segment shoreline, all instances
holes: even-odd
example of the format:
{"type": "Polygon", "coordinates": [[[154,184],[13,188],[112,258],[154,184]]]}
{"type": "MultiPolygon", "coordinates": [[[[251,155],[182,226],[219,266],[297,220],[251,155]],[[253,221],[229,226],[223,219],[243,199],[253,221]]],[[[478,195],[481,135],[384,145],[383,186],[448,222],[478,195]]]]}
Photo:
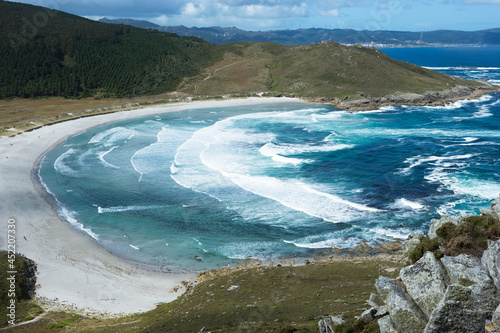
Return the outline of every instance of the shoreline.
{"type": "MultiPolygon", "coordinates": [[[[155,308],[157,304],[173,301],[183,293],[183,287],[171,292],[182,281],[194,281],[197,273],[165,273],[149,270],[127,261],[109,252],[94,240],[84,235],[59,216],[53,201],[43,193],[43,184],[36,184],[38,164],[46,153],[69,137],[105,123],[169,112],[215,107],[236,106],[274,103],[304,102],[298,99],[282,98],[255,98],[215,101],[202,101],[161,105],[76,119],[46,126],[11,137],[0,137],[0,178],[3,185],[0,195],[0,206],[5,220],[14,219],[16,226],[16,252],[21,253],[37,263],[37,299],[50,306],[57,304],[69,309],[78,310],[87,314],[97,314],[120,315],[147,311],[155,308]]],[[[1,223],[0,247],[7,249],[7,223],[1,223]]]]}
{"type": "Polygon", "coordinates": [[[466,86],[458,86],[449,90],[441,91],[430,91],[422,94],[410,93],[396,93],[382,97],[365,97],[353,99],[352,100],[347,97],[341,100],[337,98],[304,98],[307,102],[316,103],[323,103],[330,104],[339,109],[347,110],[351,112],[376,110],[384,107],[405,105],[406,106],[421,106],[436,107],[463,100],[473,100],[485,95],[496,93],[500,93],[500,85],[495,85],[490,84],[483,86],[472,87],[466,86]]]}
{"type": "MultiPolygon", "coordinates": [[[[45,153],[53,149],[69,137],[103,124],[140,117],[192,109],[272,103],[307,102],[303,99],[280,97],[253,97],[225,100],[203,100],[148,106],[66,120],[27,131],[12,137],[0,137],[0,178],[4,187],[0,194],[0,210],[5,210],[4,219],[16,219],[18,252],[35,261],[38,267],[37,282],[37,299],[50,306],[61,305],[66,308],[92,314],[120,315],[147,311],[155,308],[157,304],[173,301],[184,292],[181,281],[195,281],[198,273],[185,273],[161,272],[150,270],[139,264],[130,262],[111,253],[82,231],[78,230],[58,215],[58,206],[38,181],[37,168],[45,153]]],[[[6,248],[7,223],[2,223],[1,227],[0,246],[6,248]]],[[[481,96],[492,92],[481,91],[481,96]]]]}
{"type": "MultiPolygon", "coordinates": [[[[421,94],[396,92],[382,97],[374,97],[361,95],[347,96],[342,99],[334,97],[309,97],[292,95],[274,92],[233,96],[229,95],[221,100],[219,96],[197,96],[185,95],[179,96],[175,93],[157,96],[149,100],[130,102],[123,104],[124,100],[109,101],[97,109],[87,109],[83,103],[80,107],[75,106],[71,113],[63,111],[59,114],[55,114],[47,118],[43,122],[32,123],[27,127],[21,129],[4,127],[0,128],[0,137],[13,137],[39,129],[47,126],[85,118],[127,112],[133,112],[138,110],[161,107],[174,107],[178,105],[202,103],[222,103],[236,100],[261,99],[265,98],[269,99],[290,98],[296,101],[307,103],[328,104],[342,110],[353,112],[375,110],[383,107],[404,105],[409,106],[443,106],[457,101],[474,99],[493,93],[500,93],[500,86],[483,82],[484,85],[476,86],[457,86],[451,89],[442,91],[429,91],[421,94]]],[[[56,109],[61,107],[59,97],[49,97],[42,101],[53,99],[53,103],[48,103],[44,108],[52,106],[56,109]]],[[[0,110],[8,106],[0,104],[0,110]]],[[[31,102],[35,102],[35,99],[27,99],[31,102]]],[[[69,100],[70,104],[75,101],[69,100]]]]}

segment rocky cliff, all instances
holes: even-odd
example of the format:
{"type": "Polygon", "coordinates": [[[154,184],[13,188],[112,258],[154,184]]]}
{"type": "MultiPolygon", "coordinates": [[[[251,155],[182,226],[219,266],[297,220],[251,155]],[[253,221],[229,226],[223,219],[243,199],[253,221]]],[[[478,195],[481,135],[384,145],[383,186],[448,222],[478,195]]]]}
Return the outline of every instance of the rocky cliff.
{"type": "MultiPolygon", "coordinates": [[[[358,320],[366,323],[377,320],[382,333],[411,333],[423,332],[427,333],[450,332],[500,332],[500,240],[496,237],[490,237],[487,248],[479,255],[467,254],[463,253],[457,256],[439,255],[447,252],[440,238],[440,249],[434,253],[429,251],[413,264],[402,269],[398,278],[394,279],[381,276],[376,281],[377,294],[371,294],[368,304],[372,307],[363,313],[358,320]]],[[[428,235],[428,239],[438,239],[443,226],[449,224],[460,226],[467,219],[452,219],[445,217],[439,220],[434,220],[428,235]]],[[[497,227],[500,223],[500,197],[491,203],[491,209],[483,210],[481,216],[495,221],[497,227]]],[[[418,245],[417,237],[411,237],[404,247],[408,254],[418,245]]],[[[334,332],[333,328],[323,320],[320,324],[320,332],[334,332]]]]}

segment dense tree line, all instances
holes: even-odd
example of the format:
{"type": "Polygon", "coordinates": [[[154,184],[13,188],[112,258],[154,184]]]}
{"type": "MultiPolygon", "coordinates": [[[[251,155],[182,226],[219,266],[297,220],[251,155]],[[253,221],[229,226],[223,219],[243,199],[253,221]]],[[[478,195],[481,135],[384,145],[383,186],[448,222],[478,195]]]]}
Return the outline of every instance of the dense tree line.
{"type": "Polygon", "coordinates": [[[106,96],[131,96],[175,90],[183,78],[195,75],[204,67],[220,57],[214,45],[194,37],[180,37],[176,35],[152,30],[144,30],[128,26],[99,23],[76,16],[46,8],[4,1],[0,1],[0,98],[18,97],[61,96],[74,98],[99,95],[106,96]]]}

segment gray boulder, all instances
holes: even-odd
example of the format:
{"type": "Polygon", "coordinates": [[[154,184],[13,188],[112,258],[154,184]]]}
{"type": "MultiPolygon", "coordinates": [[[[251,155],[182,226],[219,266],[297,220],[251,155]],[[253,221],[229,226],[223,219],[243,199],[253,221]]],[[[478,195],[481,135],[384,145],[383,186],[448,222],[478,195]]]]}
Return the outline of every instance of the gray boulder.
{"type": "Polygon", "coordinates": [[[499,198],[495,199],[491,204],[491,210],[494,215],[496,215],[497,218],[500,219],[500,195],[499,198]]]}
{"type": "Polygon", "coordinates": [[[320,333],[334,333],[334,327],[343,323],[345,322],[342,318],[334,316],[329,316],[320,320],[318,324],[320,333]]]}
{"type": "Polygon", "coordinates": [[[390,316],[386,316],[379,319],[378,320],[378,324],[380,329],[380,333],[398,333],[398,330],[395,329],[393,324],[390,318],[390,316]]]}
{"type": "Polygon", "coordinates": [[[463,286],[458,284],[453,284],[448,287],[444,297],[433,312],[425,329],[424,333],[439,333],[446,332],[450,333],[477,332],[484,332],[486,315],[478,315],[478,311],[470,304],[474,303],[474,298],[472,288],[463,286]]]}
{"type": "Polygon", "coordinates": [[[318,322],[319,330],[320,333],[334,333],[334,326],[335,326],[331,321],[331,319],[327,317],[322,319],[318,322]]]}
{"type": "Polygon", "coordinates": [[[410,252],[412,252],[415,248],[420,242],[420,241],[423,237],[422,235],[414,233],[410,233],[407,240],[403,243],[402,248],[402,252],[405,257],[408,257],[410,252]]]}
{"type": "Polygon", "coordinates": [[[492,317],[492,321],[499,325],[500,325],[500,303],[499,301],[499,305],[496,309],[492,317]]]}
{"type": "Polygon", "coordinates": [[[441,260],[442,263],[447,272],[450,279],[450,284],[460,284],[466,286],[483,283],[492,283],[492,281],[488,274],[488,271],[483,267],[480,259],[470,255],[462,254],[456,257],[444,256],[441,260]]]}
{"type": "Polygon", "coordinates": [[[481,209],[481,214],[484,215],[489,215],[497,219],[500,219],[500,197],[491,202],[490,207],[490,209],[481,209]]]}
{"type": "Polygon", "coordinates": [[[443,226],[445,224],[450,222],[456,225],[459,225],[461,218],[454,218],[447,216],[443,216],[439,219],[432,219],[432,222],[428,232],[429,239],[433,239],[437,237],[437,230],[443,226]]]}
{"type": "Polygon", "coordinates": [[[500,241],[495,241],[497,242],[492,243],[488,248],[483,254],[481,261],[483,265],[487,270],[495,285],[498,291],[500,291],[500,241]]]}
{"type": "Polygon", "coordinates": [[[485,267],[482,266],[480,259],[467,255],[461,255],[454,257],[443,257],[441,261],[448,275],[450,285],[448,286],[445,294],[432,313],[424,333],[453,332],[484,332],[485,328],[485,323],[492,315],[498,303],[498,292],[485,267]]]}
{"type": "Polygon", "coordinates": [[[487,317],[491,317],[492,313],[498,305],[500,299],[498,291],[485,266],[483,266],[481,260],[472,256],[463,254],[456,257],[449,257],[445,256],[441,260],[447,271],[451,284],[458,284],[470,288],[474,299],[470,305],[475,308],[479,316],[486,314],[487,317]]]}
{"type": "Polygon", "coordinates": [[[422,311],[406,292],[402,281],[381,276],[376,281],[375,286],[379,294],[385,302],[390,315],[390,319],[395,329],[402,332],[422,332],[426,325],[427,319],[422,311]]]}
{"type": "Polygon", "coordinates": [[[495,311],[491,320],[492,321],[488,320],[486,321],[485,328],[486,332],[496,333],[500,333],[500,304],[495,311]]]}
{"type": "Polygon", "coordinates": [[[432,312],[443,297],[446,291],[445,277],[445,273],[439,261],[434,256],[433,252],[427,252],[421,259],[414,264],[403,268],[400,273],[400,278],[403,282],[407,292],[428,318],[429,318],[432,312]]]}

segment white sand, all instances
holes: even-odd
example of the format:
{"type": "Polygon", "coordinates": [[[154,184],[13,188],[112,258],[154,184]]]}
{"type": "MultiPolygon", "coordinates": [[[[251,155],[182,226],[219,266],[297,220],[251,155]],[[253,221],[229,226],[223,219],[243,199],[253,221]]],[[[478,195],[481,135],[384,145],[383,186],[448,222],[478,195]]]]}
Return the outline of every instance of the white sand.
{"type": "Polygon", "coordinates": [[[89,237],[71,227],[68,222],[61,220],[53,206],[37,190],[37,183],[32,181],[32,172],[37,160],[57,143],[67,137],[104,123],[136,117],[169,112],[200,108],[247,105],[267,103],[300,102],[296,99],[274,98],[251,98],[246,99],[219,101],[206,101],[158,106],[78,119],[48,126],[10,138],[0,138],[0,229],[0,247],[7,250],[7,226],[10,218],[16,221],[17,251],[35,261],[38,267],[37,296],[57,301],[61,304],[72,305],[84,311],[114,314],[141,312],[155,308],[157,303],[173,301],[181,292],[171,293],[170,290],[181,281],[194,279],[194,274],[161,273],[143,270],[111,254],[89,237]]]}

